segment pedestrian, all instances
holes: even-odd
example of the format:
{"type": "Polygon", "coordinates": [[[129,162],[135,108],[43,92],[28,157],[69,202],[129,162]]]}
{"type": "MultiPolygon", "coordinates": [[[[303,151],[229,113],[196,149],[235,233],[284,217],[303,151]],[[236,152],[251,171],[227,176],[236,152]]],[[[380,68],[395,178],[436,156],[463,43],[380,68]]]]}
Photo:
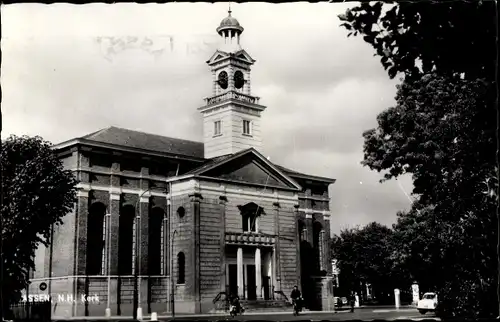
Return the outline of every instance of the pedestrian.
{"type": "Polygon", "coordinates": [[[350,312],[352,313],[354,312],[355,300],[355,296],[354,292],[352,292],[350,298],[350,308],[351,306],[350,312]]]}

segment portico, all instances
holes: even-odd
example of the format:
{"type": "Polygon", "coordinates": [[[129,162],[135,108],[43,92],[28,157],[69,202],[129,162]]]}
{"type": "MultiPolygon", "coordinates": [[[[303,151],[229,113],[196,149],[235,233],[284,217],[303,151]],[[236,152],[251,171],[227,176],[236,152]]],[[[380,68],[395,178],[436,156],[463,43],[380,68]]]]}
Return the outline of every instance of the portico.
{"type": "Polygon", "coordinates": [[[225,238],[230,240],[226,245],[226,289],[229,294],[237,294],[241,299],[252,300],[257,300],[261,299],[268,300],[272,298],[273,294],[273,287],[276,282],[275,275],[274,252],[271,243],[275,239],[267,236],[253,236],[246,234],[232,234],[225,238]],[[231,241],[231,237],[236,239],[231,241]],[[246,238],[246,243],[242,241],[246,238]]]}

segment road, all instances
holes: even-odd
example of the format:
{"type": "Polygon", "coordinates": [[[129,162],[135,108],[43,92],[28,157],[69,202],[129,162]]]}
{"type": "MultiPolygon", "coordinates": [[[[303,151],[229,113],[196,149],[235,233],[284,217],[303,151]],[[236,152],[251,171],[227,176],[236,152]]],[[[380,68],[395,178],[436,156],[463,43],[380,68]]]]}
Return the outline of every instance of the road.
{"type": "MultiPolygon", "coordinates": [[[[260,314],[254,313],[244,314],[235,318],[234,320],[243,321],[296,321],[311,320],[315,321],[328,320],[332,321],[347,320],[385,320],[408,319],[416,320],[419,319],[434,319],[439,320],[434,314],[428,313],[422,316],[415,308],[400,308],[399,310],[392,308],[383,309],[361,308],[352,313],[345,311],[341,311],[337,313],[323,312],[317,312],[313,313],[303,312],[299,316],[295,316],[291,313],[278,313],[274,314],[266,313],[260,314]]],[[[159,319],[163,321],[204,320],[204,321],[233,320],[227,315],[212,315],[210,316],[188,316],[184,317],[180,316],[173,319],[159,319]]]]}

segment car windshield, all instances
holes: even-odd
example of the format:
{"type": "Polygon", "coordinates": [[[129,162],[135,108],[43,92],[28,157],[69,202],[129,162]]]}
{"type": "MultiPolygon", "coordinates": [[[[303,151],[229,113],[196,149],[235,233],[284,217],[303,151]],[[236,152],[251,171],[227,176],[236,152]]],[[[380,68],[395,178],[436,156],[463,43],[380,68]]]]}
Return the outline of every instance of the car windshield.
{"type": "Polygon", "coordinates": [[[430,293],[428,294],[424,294],[423,299],[434,299],[435,295],[436,294],[430,293]]]}

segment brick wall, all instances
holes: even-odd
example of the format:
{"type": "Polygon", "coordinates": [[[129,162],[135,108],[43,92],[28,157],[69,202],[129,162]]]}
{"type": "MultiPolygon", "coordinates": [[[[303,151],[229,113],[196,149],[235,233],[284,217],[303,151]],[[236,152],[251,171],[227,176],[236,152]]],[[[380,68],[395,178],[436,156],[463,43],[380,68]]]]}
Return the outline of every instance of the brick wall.
{"type": "Polygon", "coordinates": [[[298,244],[296,232],[297,227],[296,212],[293,205],[281,203],[279,208],[276,210],[279,214],[279,248],[276,250],[279,252],[281,285],[281,289],[288,296],[295,285],[298,283],[297,278],[297,266],[299,265],[299,261],[297,257],[297,244],[298,244]]]}
{"type": "Polygon", "coordinates": [[[264,209],[265,214],[262,214],[259,218],[259,232],[273,235],[275,232],[275,219],[273,213],[273,203],[276,200],[260,199],[257,197],[251,199],[249,198],[242,198],[241,196],[228,194],[227,196],[228,200],[226,206],[226,232],[241,233],[243,232],[242,217],[238,206],[243,206],[247,203],[254,202],[264,209]]]}
{"type": "MultiPolygon", "coordinates": [[[[175,236],[170,240],[173,240],[173,248],[174,264],[173,268],[174,282],[176,286],[175,291],[177,300],[181,302],[186,301],[192,301],[194,298],[194,283],[195,273],[193,259],[194,242],[193,237],[193,228],[192,224],[193,216],[193,206],[189,197],[189,193],[172,197],[172,204],[173,214],[171,218],[172,220],[172,228],[170,232],[170,236],[172,236],[176,230],[175,236]],[[177,284],[179,275],[178,268],[178,256],[179,252],[183,252],[185,256],[185,284],[181,285],[177,284]],[[180,218],[178,211],[180,207],[184,207],[184,216],[180,218]]],[[[184,310],[181,306],[180,309],[179,314],[184,310]]]]}
{"type": "Polygon", "coordinates": [[[219,198],[206,196],[201,202],[200,217],[200,287],[202,307],[201,312],[207,312],[214,307],[212,301],[221,290],[221,275],[225,274],[225,270],[221,270],[222,258],[221,240],[223,228],[221,224],[221,219],[222,211],[219,198]]]}

